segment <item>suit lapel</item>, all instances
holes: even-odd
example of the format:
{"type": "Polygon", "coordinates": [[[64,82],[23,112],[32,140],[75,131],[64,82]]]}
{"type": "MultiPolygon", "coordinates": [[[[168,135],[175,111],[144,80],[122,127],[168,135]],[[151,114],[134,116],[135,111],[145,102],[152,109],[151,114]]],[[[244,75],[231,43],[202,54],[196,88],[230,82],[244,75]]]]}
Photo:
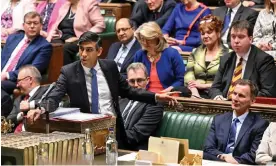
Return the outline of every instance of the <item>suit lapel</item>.
{"type": "Polygon", "coordinates": [[[227,14],[227,9],[229,9],[225,6],[224,6],[221,13],[219,15],[221,16],[219,16],[221,19],[223,24],[226,14],[227,14]]]}
{"type": "Polygon", "coordinates": [[[230,111],[227,115],[227,116],[224,117],[224,121],[227,122],[222,126],[220,126],[224,129],[220,131],[224,131],[223,136],[223,149],[224,151],[227,145],[228,139],[228,138],[231,126],[232,121],[232,117],[233,113],[231,112],[230,111]]]}
{"type": "Polygon", "coordinates": [[[139,46],[139,44],[137,40],[135,38],[135,41],[133,45],[128,53],[128,54],[125,59],[122,65],[121,69],[122,69],[126,66],[127,67],[126,65],[130,63],[127,63],[134,55],[136,51],[139,46]]]}
{"type": "Polygon", "coordinates": [[[142,103],[138,102],[132,110],[131,108],[131,113],[130,111],[126,122],[125,123],[125,128],[128,128],[129,125],[133,115],[134,115],[136,111],[134,111],[139,109],[139,107],[140,107],[144,104],[146,103],[142,103]]]}
{"type": "Polygon", "coordinates": [[[247,130],[248,132],[249,127],[253,125],[254,119],[254,117],[250,111],[249,113],[245,119],[242,125],[237,138],[235,145],[236,148],[237,146],[246,132],[247,130]]]}
{"type": "Polygon", "coordinates": [[[254,59],[255,59],[256,50],[255,47],[251,46],[251,50],[248,57],[246,64],[246,67],[244,73],[243,79],[249,79],[253,71],[254,65],[254,63],[251,63],[255,61],[254,59]]]}
{"type": "Polygon", "coordinates": [[[240,18],[243,12],[244,8],[244,7],[245,6],[241,5],[236,13],[232,22],[232,23],[236,21],[240,20],[240,18]]]}
{"type": "Polygon", "coordinates": [[[200,66],[203,70],[204,71],[206,70],[205,57],[206,48],[205,46],[201,46],[200,50],[199,48],[196,54],[196,56],[194,56],[195,62],[198,66],[200,66]]]}
{"type": "Polygon", "coordinates": [[[33,96],[29,98],[29,101],[31,101],[35,99],[38,95],[41,89],[42,89],[41,85],[36,91],[33,96]]]}
{"type": "Polygon", "coordinates": [[[76,79],[80,81],[80,88],[82,93],[83,99],[84,99],[88,109],[89,107],[90,109],[90,106],[87,92],[86,83],[84,72],[83,68],[80,61],[79,62],[78,67],[76,73],[77,78],[76,79]]]}
{"type": "Polygon", "coordinates": [[[115,47],[114,50],[114,54],[111,54],[111,58],[109,59],[115,60],[116,56],[117,56],[122,44],[121,44],[119,45],[117,46],[119,47],[115,47]],[[116,54],[115,55],[115,53],[116,53],[116,54]]]}

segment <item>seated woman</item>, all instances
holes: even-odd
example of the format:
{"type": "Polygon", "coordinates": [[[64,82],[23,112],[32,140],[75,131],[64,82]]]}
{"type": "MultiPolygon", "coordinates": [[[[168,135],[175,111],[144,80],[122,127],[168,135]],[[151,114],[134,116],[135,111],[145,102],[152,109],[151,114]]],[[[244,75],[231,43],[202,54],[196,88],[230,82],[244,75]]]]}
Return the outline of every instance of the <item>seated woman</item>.
{"type": "Polygon", "coordinates": [[[255,162],[258,164],[265,165],[269,162],[276,162],[276,124],[275,122],[271,122],[267,129],[265,131],[262,138],[261,143],[260,143],[258,148],[256,152],[256,158],[255,162]]]}
{"type": "Polygon", "coordinates": [[[229,49],[222,44],[221,39],[222,22],[217,16],[209,15],[202,18],[200,22],[199,29],[201,36],[202,41],[202,45],[195,49],[193,51],[189,57],[187,65],[187,71],[184,77],[184,81],[186,86],[192,91],[192,96],[197,97],[208,98],[208,90],[211,86],[219,66],[220,56],[224,55],[224,54],[229,52],[229,49]]]}
{"type": "Polygon", "coordinates": [[[254,44],[261,49],[275,58],[276,58],[276,1],[274,0],[266,0],[265,3],[265,9],[261,10],[259,14],[256,22],[254,27],[253,36],[253,44],[254,44]]]}
{"type": "Polygon", "coordinates": [[[135,35],[142,47],[142,50],[137,51],[134,57],[134,62],[139,62],[143,63],[146,67],[149,74],[149,83],[147,87],[148,90],[154,92],[170,92],[174,87],[183,86],[184,81],[183,78],[185,71],[184,64],[182,58],[176,49],[169,47],[166,41],[163,36],[161,29],[157,23],[153,22],[149,22],[143,24],[136,30],[135,35]]]}
{"type": "Polygon", "coordinates": [[[23,18],[25,14],[31,11],[35,11],[34,0],[2,0],[1,3],[1,40],[4,41],[5,41],[8,36],[9,35],[15,32],[15,31],[23,29],[23,18]]]}
{"type": "Polygon", "coordinates": [[[78,49],[77,43],[80,36],[82,33],[89,31],[97,33],[101,33],[105,27],[104,19],[100,12],[100,8],[99,8],[97,0],[67,0],[61,8],[60,8],[58,17],[56,22],[48,36],[47,39],[49,41],[61,43],[65,43],[64,46],[64,65],[74,62],[78,49]],[[57,39],[53,41],[52,39],[57,39]]]}
{"type": "Polygon", "coordinates": [[[200,35],[198,31],[199,21],[202,18],[207,15],[211,13],[210,9],[195,0],[183,0],[182,3],[177,4],[167,21],[165,25],[163,26],[162,31],[166,40],[167,40],[168,44],[176,48],[180,51],[187,51],[191,52],[193,48],[199,47],[200,43],[200,35]],[[170,37],[174,32],[174,38],[170,37]]]}
{"type": "Polygon", "coordinates": [[[57,19],[59,10],[61,6],[65,3],[66,0],[48,0],[44,1],[40,1],[37,6],[36,9],[37,12],[41,15],[43,22],[43,26],[41,31],[41,35],[45,37],[45,38],[47,37],[49,32],[52,30],[53,26],[55,23],[57,19]]]}

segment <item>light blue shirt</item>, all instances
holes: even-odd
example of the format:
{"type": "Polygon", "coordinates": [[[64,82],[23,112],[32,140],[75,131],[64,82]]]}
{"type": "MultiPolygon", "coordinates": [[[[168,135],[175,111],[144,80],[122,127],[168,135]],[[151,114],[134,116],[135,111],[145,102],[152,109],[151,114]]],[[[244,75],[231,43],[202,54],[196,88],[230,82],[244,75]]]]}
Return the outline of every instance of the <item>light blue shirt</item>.
{"type": "Polygon", "coordinates": [[[239,120],[239,122],[237,122],[237,128],[236,132],[235,141],[235,143],[237,139],[241,128],[243,123],[249,112],[248,111],[246,112],[238,117],[237,117],[235,112],[233,112],[232,121],[233,124],[233,120],[236,118],[240,119],[239,120]]]}

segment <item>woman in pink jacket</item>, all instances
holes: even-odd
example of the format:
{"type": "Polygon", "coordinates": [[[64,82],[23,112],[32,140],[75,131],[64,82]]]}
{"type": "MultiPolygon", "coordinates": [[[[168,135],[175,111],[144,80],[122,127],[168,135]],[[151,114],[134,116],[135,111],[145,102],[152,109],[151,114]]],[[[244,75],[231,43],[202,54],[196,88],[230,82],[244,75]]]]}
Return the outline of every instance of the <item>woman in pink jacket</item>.
{"type": "Polygon", "coordinates": [[[51,42],[65,43],[64,46],[64,65],[68,64],[73,62],[78,51],[77,43],[80,35],[87,31],[95,32],[96,33],[100,33],[104,31],[105,25],[103,16],[101,15],[99,6],[97,0],[67,0],[61,8],[60,8],[57,20],[49,34],[47,38],[48,41],[51,42]]]}
{"type": "Polygon", "coordinates": [[[55,23],[57,19],[59,10],[61,6],[65,3],[66,0],[48,0],[44,1],[40,1],[37,6],[36,9],[37,12],[41,15],[43,22],[43,26],[41,31],[41,35],[45,37],[45,38],[47,37],[49,32],[52,30],[53,26],[55,23]]]}

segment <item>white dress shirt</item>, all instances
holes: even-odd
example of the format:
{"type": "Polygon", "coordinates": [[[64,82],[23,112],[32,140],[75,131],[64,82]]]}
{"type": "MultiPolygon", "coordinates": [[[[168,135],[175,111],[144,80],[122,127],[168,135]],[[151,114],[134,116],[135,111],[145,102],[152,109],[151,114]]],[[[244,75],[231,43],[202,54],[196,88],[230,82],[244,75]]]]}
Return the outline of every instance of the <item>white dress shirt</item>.
{"type": "Polygon", "coordinates": [[[236,128],[235,143],[237,139],[241,128],[243,123],[249,112],[248,111],[241,115],[237,117],[235,111],[233,111],[232,122],[233,124],[233,120],[236,118],[240,119],[239,120],[239,122],[237,122],[237,126],[236,127],[238,128],[236,128]]]}
{"type": "MultiPolygon", "coordinates": [[[[113,102],[111,92],[108,85],[107,81],[103,72],[98,62],[94,68],[97,72],[98,93],[100,95],[98,96],[99,102],[99,113],[103,114],[114,115],[116,116],[115,110],[113,106],[113,102]]],[[[86,85],[89,101],[90,107],[91,105],[91,99],[92,91],[91,87],[92,79],[92,75],[90,71],[90,68],[88,68],[82,65],[82,66],[84,70],[86,85]]],[[[91,107],[90,108],[91,110],[91,107]]]]}
{"type": "Polygon", "coordinates": [[[241,3],[239,3],[236,7],[232,8],[231,17],[229,25],[229,29],[228,27],[227,29],[223,35],[222,38],[222,40],[224,44],[228,44],[227,41],[228,34],[232,23],[235,16],[238,10],[241,5],[241,3]]]}

